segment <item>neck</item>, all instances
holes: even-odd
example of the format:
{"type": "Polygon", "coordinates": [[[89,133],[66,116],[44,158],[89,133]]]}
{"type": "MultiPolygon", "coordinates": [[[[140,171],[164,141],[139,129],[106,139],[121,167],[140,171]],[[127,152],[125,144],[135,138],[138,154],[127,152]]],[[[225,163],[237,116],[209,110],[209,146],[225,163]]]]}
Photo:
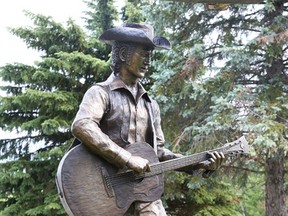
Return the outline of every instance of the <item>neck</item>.
{"type": "Polygon", "coordinates": [[[136,97],[137,99],[138,91],[138,84],[139,78],[133,79],[132,80],[131,75],[129,80],[129,77],[125,76],[121,73],[117,74],[117,76],[122,80],[129,90],[135,99],[136,97]]]}
{"type": "Polygon", "coordinates": [[[122,73],[120,72],[118,76],[119,76],[119,77],[127,86],[132,88],[137,87],[138,81],[139,83],[139,78],[128,73],[122,73]]]}

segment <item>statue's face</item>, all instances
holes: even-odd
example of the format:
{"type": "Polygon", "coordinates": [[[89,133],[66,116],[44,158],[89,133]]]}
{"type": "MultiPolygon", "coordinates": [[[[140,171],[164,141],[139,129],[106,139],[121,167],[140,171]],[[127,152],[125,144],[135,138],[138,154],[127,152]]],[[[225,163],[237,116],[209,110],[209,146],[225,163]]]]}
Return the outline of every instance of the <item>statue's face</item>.
{"type": "Polygon", "coordinates": [[[136,46],[132,51],[129,56],[129,59],[127,59],[125,67],[126,71],[131,75],[136,77],[137,78],[143,78],[148,71],[149,66],[150,66],[152,55],[153,50],[148,50],[144,47],[140,46],[136,46]]]}

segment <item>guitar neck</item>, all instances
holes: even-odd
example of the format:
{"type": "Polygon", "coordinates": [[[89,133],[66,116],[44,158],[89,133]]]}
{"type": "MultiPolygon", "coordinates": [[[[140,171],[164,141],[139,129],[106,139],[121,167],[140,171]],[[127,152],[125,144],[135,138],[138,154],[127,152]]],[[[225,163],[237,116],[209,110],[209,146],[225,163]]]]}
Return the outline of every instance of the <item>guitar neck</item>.
{"type": "MultiPolygon", "coordinates": [[[[198,153],[187,156],[183,156],[183,157],[165,161],[153,164],[150,165],[151,169],[151,172],[147,173],[145,173],[145,176],[150,176],[157,175],[163,173],[167,171],[176,170],[183,167],[196,164],[200,162],[202,162],[208,159],[209,157],[207,153],[208,152],[200,152],[202,153],[198,153]]],[[[231,149],[231,145],[225,145],[227,146],[220,147],[210,151],[209,152],[217,151],[219,152],[221,151],[224,155],[233,154],[237,154],[237,151],[229,150],[231,149]]],[[[239,140],[243,142],[247,140],[243,137],[239,140]]],[[[243,151],[239,151],[240,153],[243,151]]]]}
{"type": "Polygon", "coordinates": [[[179,158],[174,159],[150,165],[151,169],[151,172],[149,173],[145,173],[145,176],[151,176],[156,175],[169,171],[174,170],[191,165],[193,165],[206,160],[207,159],[208,159],[206,151],[201,153],[199,153],[188,156],[186,156],[179,158]]]}
{"type": "Polygon", "coordinates": [[[248,143],[245,138],[244,135],[237,140],[236,140],[230,143],[228,143],[221,147],[219,147],[209,151],[193,154],[188,156],[184,156],[182,157],[153,164],[150,165],[152,171],[142,174],[146,177],[157,175],[163,173],[167,171],[176,170],[180,168],[196,164],[200,162],[202,162],[208,159],[209,159],[209,155],[206,153],[216,151],[221,152],[225,155],[230,155],[247,154],[248,152],[248,143]]]}

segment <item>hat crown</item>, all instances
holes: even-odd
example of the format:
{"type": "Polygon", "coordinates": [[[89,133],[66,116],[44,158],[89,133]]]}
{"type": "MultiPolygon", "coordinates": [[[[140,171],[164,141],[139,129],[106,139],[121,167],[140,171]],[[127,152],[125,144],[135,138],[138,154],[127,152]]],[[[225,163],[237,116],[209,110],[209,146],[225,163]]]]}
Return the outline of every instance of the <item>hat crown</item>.
{"type": "Polygon", "coordinates": [[[154,36],[154,30],[152,26],[148,24],[144,23],[145,24],[133,23],[125,23],[120,27],[118,27],[106,30],[99,38],[102,41],[108,44],[113,45],[115,41],[119,41],[123,42],[141,44],[150,47],[154,49],[171,49],[171,45],[169,41],[169,40],[164,37],[154,36]]]}
{"type": "Polygon", "coordinates": [[[138,29],[144,32],[149,39],[153,40],[154,36],[154,30],[152,26],[148,24],[131,23],[130,23],[126,23],[122,24],[122,27],[126,27],[131,28],[138,29]]]}

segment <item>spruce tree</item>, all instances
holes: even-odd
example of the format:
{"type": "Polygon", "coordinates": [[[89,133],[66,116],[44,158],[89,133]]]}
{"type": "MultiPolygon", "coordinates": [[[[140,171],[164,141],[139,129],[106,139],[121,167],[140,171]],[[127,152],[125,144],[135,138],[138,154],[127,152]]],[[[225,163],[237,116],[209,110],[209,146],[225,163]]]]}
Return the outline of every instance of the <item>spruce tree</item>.
{"type": "MultiPolygon", "coordinates": [[[[109,76],[110,72],[106,48],[92,36],[88,36],[81,27],[75,24],[72,20],[68,20],[65,26],[46,16],[26,12],[26,15],[32,19],[35,24],[31,27],[22,27],[10,29],[11,33],[21,38],[29,48],[37,50],[41,53],[42,60],[32,65],[25,65],[20,63],[8,64],[0,68],[0,77],[5,82],[0,89],[6,92],[6,96],[0,96],[0,125],[2,130],[16,134],[16,138],[8,139],[0,139],[1,162],[0,169],[0,215],[66,215],[60,203],[57,193],[55,181],[56,170],[60,160],[73,139],[70,129],[71,124],[84,94],[88,88],[96,82],[101,81],[109,76]]],[[[115,16],[106,10],[102,10],[104,16],[106,11],[110,16],[109,20],[102,20],[100,26],[110,25],[115,16]]],[[[106,7],[111,7],[111,1],[107,1],[106,7]]]]}
{"type": "MultiPolygon", "coordinates": [[[[166,136],[170,140],[171,146],[183,152],[207,149],[245,134],[250,144],[250,160],[228,160],[226,172],[234,169],[239,179],[239,185],[243,185],[247,179],[249,170],[259,173],[264,173],[263,179],[266,183],[266,215],[286,215],[285,171],[287,155],[287,94],[287,3],[282,0],[276,0],[257,5],[231,5],[226,11],[207,11],[202,4],[179,3],[171,2],[154,4],[150,19],[159,31],[165,32],[175,45],[171,54],[160,56],[160,60],[155,63],[159,72],[154,74],[155,84],[152,88],[161,104],[164,116],[162,119],[166,136]]],[[[187,187],[197,188],[203,181],[192,182],[187,178],[171,177],[172,180],[182,183],[183,192],[166,194],[168,202],[181,197],[188,203],[199,205],[199,200],[195,204],[192,191],[187,193],[187,187]]],[[[245,200],[241,200],[235,195],[233,199],[239,207],[237,211],[242,214],[248,209],[250,214],[259,213],[260,210],[246,206],[245,200]]],[[[213,215],[210,206],[202,206],[202,213],[199,208],[195,215],[202,214],[205,209],[207,215],[213,215]]],[[[219,203],[214,198],[214,212],[218,212],[219,203]]],[[[218,189],[214,182],[208,187],[218,189]]],[[[213,197],[214,192],[202,196],[213,197]]],[[[229,194],[229,190],[222,191],[229,194]]]]}

